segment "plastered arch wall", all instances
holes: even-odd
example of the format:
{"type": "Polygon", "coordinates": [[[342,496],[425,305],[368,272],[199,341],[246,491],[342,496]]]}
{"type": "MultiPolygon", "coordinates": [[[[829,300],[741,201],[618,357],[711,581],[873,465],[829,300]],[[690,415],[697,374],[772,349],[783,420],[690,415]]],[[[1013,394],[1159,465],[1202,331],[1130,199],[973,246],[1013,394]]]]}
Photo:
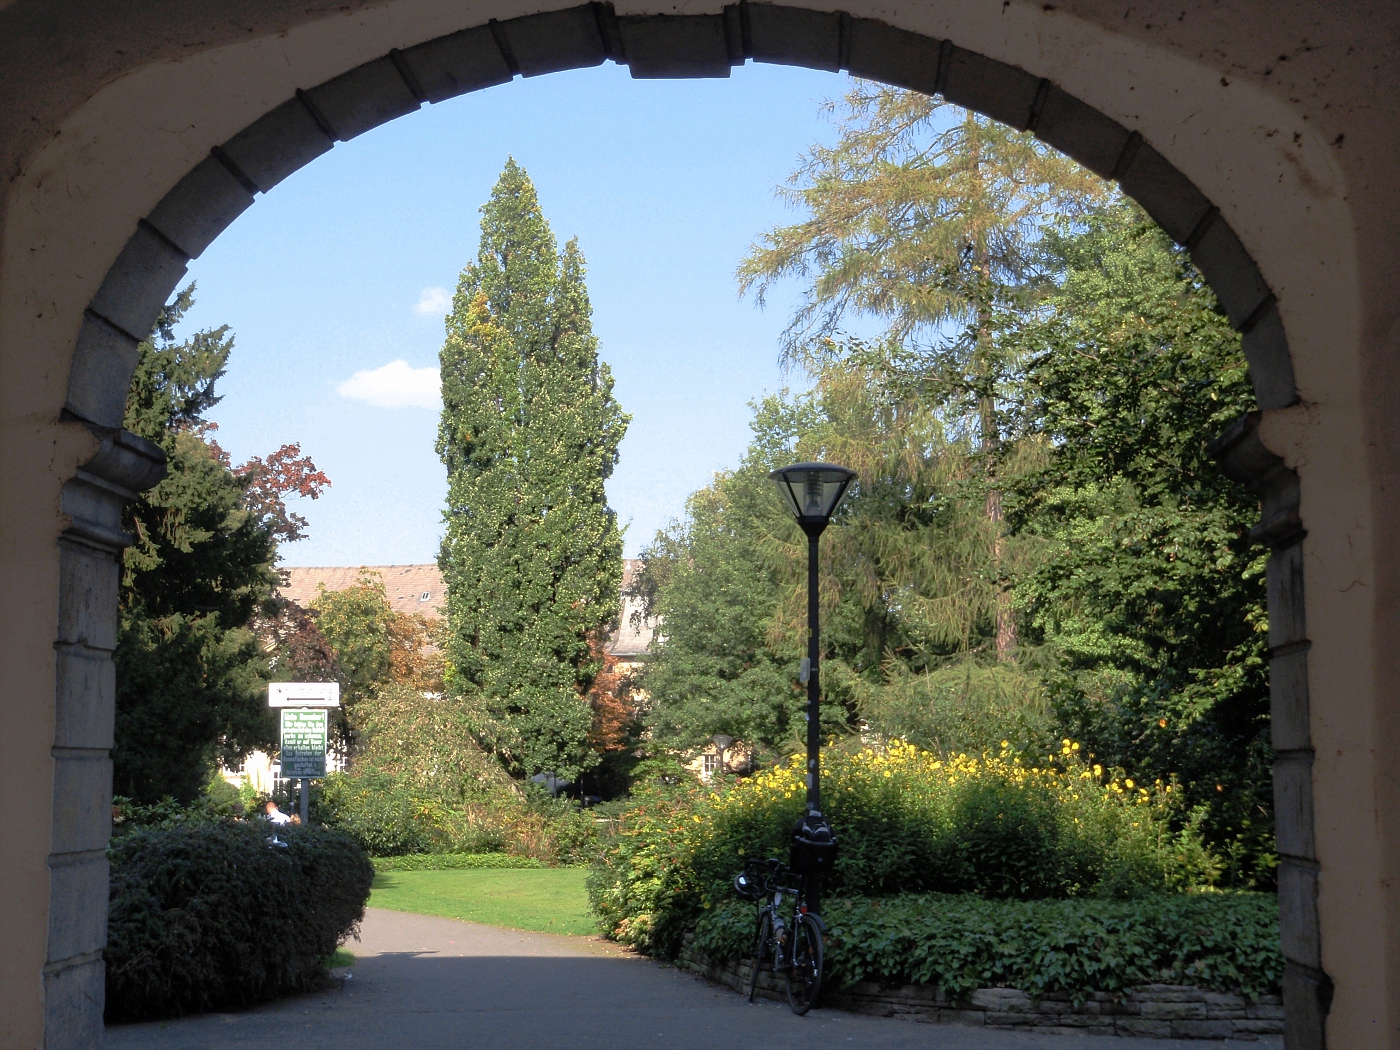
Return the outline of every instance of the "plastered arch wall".
{"type": "MultiPolygon", "coordinates": [[[[1323,1046],[1335,977],[1340,1016],[1373,1033],[1395,991],[1383,937],[1371,936],[1358,966],[1349,940],[1371,876],[1383,868],[1379,838],[1367,869],[1331,868],[1314,813],[1314,717],[1305,579],[1368,571],[1362,471],[1310,440],[1319,426],[1331,426],[1333,445],[1361,447],[1360,427],[1346,415],[1358,399],[1359,367],[1315,352],[1295,360],[1288,341],[1320,347],[1317,302],[1326,296],[1326,338],[1354,339],[1358,316],[1343,175],[1316,134],[1265,92],[1221,94],[1210,66],[1150,52],[1086,22],[1055,20],[1052,4],[1023,9],[972,3],[894,11],[853,0],[837,11],[762,4],[684,4],[684,13],[649,13],[641,3],[591,4],[521,16],[520,5],[400,1],[130,71],[74,110],[10,188],[0,260],[0,374],[19,380],[6,407],[12,418],[16,391],[36,405],[35,425],[6,431],[49,457],[33,517],[43,517],[45,483],[60,485],[56,574],[32,573],[22,585],[55,593],[49,682],[57,682],[47,726],[50,824],[2,841],[19,854],[18,876],[43,908],[22,918],[16,941],[24,971],[4,974],[4,994],[49,1046],[91,1045],[100,1037],[113,678],[111,665],[122,502],[160,478],[160,452],[119,429],[136,347],[192,259],[262,193],[339,142],[431,103],[526,76],[616,61],[637,77],[722,76],[748,59],[841,70],[946,97],[1034,134],[1120,184],[1190,251],[1242,334],[1261,409],[1216,442],[1223,467],[1260,494],[1264,513],[1256,534],[1274,547],[1269,566],[1271,672],[1288,1027],[1290,1047],[1323,1046]],[[1315,527],[1304,491],[1323,499],[1352,485],[1349,513],[1315,527]],[[17,348],[25,339],[52,352],[26,375],[17,348]],[[1291,133],[1294,152],[1277,153],[1268,140],[1291,133]],[[1300,241],[1308,246],[1307,266],[1285,262],[1300,241]]],[[[1324,609],[1338,642],[1359,642],[1355,609],[1324,609]]],[[[1333,644],[1332,660],[1347,660],[1347,645],[1333,644]]]]}

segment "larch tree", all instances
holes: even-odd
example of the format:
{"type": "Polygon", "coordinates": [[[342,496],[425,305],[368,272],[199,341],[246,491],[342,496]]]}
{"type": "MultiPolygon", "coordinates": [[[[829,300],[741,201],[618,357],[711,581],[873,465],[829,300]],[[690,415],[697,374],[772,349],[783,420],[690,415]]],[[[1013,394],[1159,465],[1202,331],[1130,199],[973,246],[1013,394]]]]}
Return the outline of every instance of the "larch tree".
{"type": "Polygon", "coordinates": [[[575,240],[559,250],[526,172],[510,159],[483,209],[478,257],[461,274],[440,357],[443,407],[437,446],[449,480],[446,530],[438,560],[448,586],[448,688],[473,710],[479,737],[516,776],[551,771],[571,779],[598,760],[587,739],[594,719],[587,696],[599,671],[596,641],[617,620],[622,567],[622,538],[604,491],[629,420],[613,397],[611,371],[599,358],[584,277],[584,261],[575,240]]]}
{"type": "MultiPolygon", "coordinates": [[[[939,406],[956,430],[962,426],[984,454],[986,539],[996,563],[1002,558],[1002,495],[996,479],[1005,408],[1020,366],[991,335],[995,311],[1031,299],[1038,279],[1038,242],[1050,222],[1107,200],[1110,187],[1090,172],[1026,134],[928,95],[858,81],[839,105],[837,143],[813,146],[779,195],[808,214],[802,222],[769,230],[739,265],[741,293],[753,293],[761,306],[766,290],[781,278],[806,281],[803,299],[784,335],[784,359],[811,369],[842,353],[841,327],[860,316],[883,324],[882,361],[906,373],[926,400],[939,406]]],[[[1005,591],[996,608],[997,651],[1004,658],[1016,648],[1016,627],[1005,591]]]]}

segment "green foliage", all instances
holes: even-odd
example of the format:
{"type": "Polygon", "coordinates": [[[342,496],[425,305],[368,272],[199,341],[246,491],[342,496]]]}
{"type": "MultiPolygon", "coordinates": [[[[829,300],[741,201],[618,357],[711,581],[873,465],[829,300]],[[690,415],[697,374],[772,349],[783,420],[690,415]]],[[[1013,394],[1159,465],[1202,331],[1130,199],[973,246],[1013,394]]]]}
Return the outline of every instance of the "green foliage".
{"type": "MultiPolygon", "coordinates": [[[[642,672],[639,687],[651,697],[648,719],[654,739],[666,747],[698,747],[720,732],[769,749],[796,737],[805,697],[796,682],[800,654],[795,643],[772,646],[767,631],[781,592],[781,578],[763,548],[765,535],[797,530],[784,516],[766,475],[785,457],[792,414],[773,401],[755,409],[754,440],[740,470],[720,476],[688,500],[686,520],[660,533],[643,553],[644,568],[637,581],[649,611],[666,625],[642,672]]],[[[845,711],[832,712],[837,724],[845,723],[845,711]]]]}
{"type": "Polygon", "coordinates": [[[1264,551],[1247,536],[1259,513],[1257,500],[1224,476],[1207,452],[1207,441],[1255,404],[1239,340],[1186,256],[1135,207],[1125,204],[1096,215],[1083,230],[1051,238],[1047,247],[1062,275],[1037,316],[1007,318],[1001,338],[1019,345],[1028,360],[1027,418],[1048,449],[1044,465],[1009,486],[1008,515],[1018,535],[1043,547],[1038,563],[1013,584],[1025,626],[1051,646],[1059,658],[1049,683],[1061,728],[1107,762],[1143,778],[1178,775],[1194,803],[1208,806],[1206,837],[1228,862],[1226,879],[1234,885],[1272,885],[1272,800],[1269,772],[1264,551]]]}
{"type": "MultiPolygon", "coordinates": [[[[1279,993],[1284,963],[1279,940],[1277,899],[1265,894],[1233,892],[1145,897],[1130,901],[1014,901],[931,894],[829,900],[824,907],[826,973],[835,987],[869,980],[896,986],[912,983],[937,985],[956,1002],[982,987],[1012,987],[1034,996],[1066,992],[1079,1002],[1095,992],[1120,992],[1145,983],[1172,983],[1253,996],[1279,993]]],[[[728,899],[698,917],[693,952],[714,962],[744,957],[753,952],[754,905],[728,899]]]]}
{"type": "Polygon", "coordinates": [[[852,683],[857,710],[884,734],[905,740],[945,757],[958,753],[976,753],[1001,740],[1007,740],[1018,752],[1041,753],[1053,743],[1052,713],[1040,677],[1005,663],[989,663],[965,657],[917,674],[898,661],[888,661],[881,681],[858,679],[852,683]]]}
{"type": "Polygon", "coordinates": [[[479,716],[478,734],[517,776],[550,769],[571,780],[598,760],[586,740],[593,718],[586,696],[599,669],[589,642],[617,619],[622,540],[603,490],[629,419],[613,399],[611,370],[599,359],[577,241],[559,251],[526,173],[510,159],[483,211],[479,257],[461,275],[441,354],[443,408],[437,448],[450,478],[445,535],[438,560],[448,584],[450,690],[467,699],[479,716]]]}
{"type": "Polygon", "coordinates": [[[435,870],[500,869],[535,869],[543,866],[538,859],[499,853],[449,853],[445,854],[413,854],[389,857],[376,857],[373,862],[376,872],[435,870]]]}
{"type": "Polygon", "coordinates": [[[356,709],[365,698],[373,696],[382,684],[391,679],[391,626],[394,615],[388,601],[383,580],[377,575],[362,571],[356,585],[336,591],[328,591],[321,585],[310,609],[316,628],[334,652],[339,669],[343,704],[347,715],[353,721],[356,709]]]}
{"type": "Polygon", "coordinates": [[[324,829],[289,827],[276,830],[281,846],[269,842],[271,828],[263,823],[194,821],[140,828],[115,840],[109,851],[112,868],[106,961],[106,1014],[108,1021],[149,1019],[199,1011],[238,1008],[317,986],[336,947],[357,929],[374,875],[369,860],[349,836],[324,829]]]}
{"type": "Polygon", "coordinates": [[[141,344],[124,426],[161,446],[168,458],[167,477],[128,506],[123,524],[138,540],[125,554],[117,650],[117,705],[113,779],[118,792],[150,803],[168,795],[187,801],[198,795],[215,760],[234,762],[254,746],[271,746],[276,731],[263,699],[265,661],[247,624],[273,589],[278,521],[272,511],[256,512],[249,505],[250,478],[233,472],[219,447],[206,440],[205,412],[219,401],[214,386],[223,373],[234,341],[225,328],[197,333],[190,340],[176,342],[172,331],[192,302],[192,285],[162,312],[152,339],[141,344]]]}
{"type": "MultiPolygon", "coordinates": [[[[977,759],[957,755],[946,761],[908,745],[896,744],[884,751],[827,749],[823,757],[823,807],[839,837],[842,851],[832,872],[823,879],[824,891],[835,896],[876,896],[925,891],[1026,899],[1065,897],[1132,897],[1211,884],[1217,865],[1201,842],[1176,784],[1141,786],[1078,763],[1073,745],[1035,766],[1006,753],[977,759]]],[[[633,810],[623,815],[594,866],[589,890],[603,930],[613,938],[663,956],[673,956],[698,914],[726,896],[730,879],[748,857],[787,856],[789,830],[804,808],[803,759],[799,757],[717,792],[688,786],[666,787],[641,796],[633,810]]]]}

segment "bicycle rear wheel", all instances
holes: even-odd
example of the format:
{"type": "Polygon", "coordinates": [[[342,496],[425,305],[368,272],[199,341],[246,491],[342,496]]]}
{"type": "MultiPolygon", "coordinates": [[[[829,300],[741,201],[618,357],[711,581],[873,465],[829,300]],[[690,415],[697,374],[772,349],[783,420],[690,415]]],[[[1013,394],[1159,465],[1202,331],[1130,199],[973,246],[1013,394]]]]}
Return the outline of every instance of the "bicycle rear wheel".
{"type": "Polygon", "coordinates": [[[784,970],[789,1005],[796,1015],[804,1015],[817,1003],[820,994],[824,960],[824,947],[820,928],[816,920],[808,915],[798,915],[791,934],[790,957],[791,965],[784,970]]]}
{"type": "Polygon", "coordinates": [[[772,922],[767,912],[763,912],[759,918],[757,937],[747,988],[747,997],[750,1002],[754,1001],[760,971],[766,963],[770,963],[772,959],[772,922]]]}

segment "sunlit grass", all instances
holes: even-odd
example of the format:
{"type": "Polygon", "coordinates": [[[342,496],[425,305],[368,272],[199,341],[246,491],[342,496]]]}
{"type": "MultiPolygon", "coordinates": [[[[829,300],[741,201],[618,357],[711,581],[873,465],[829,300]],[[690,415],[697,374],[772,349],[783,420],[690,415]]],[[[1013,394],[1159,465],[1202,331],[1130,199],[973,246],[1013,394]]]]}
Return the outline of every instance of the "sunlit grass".
{"type": "Polygon", "coordinates": [[[529,870],[458,870],[387,872],[376,875],[369,906],[463,920],[519,930],[588,936],[598,932],[596,920],[590,912],[585,887],[586,870],[577,868],[529,870]]]}

